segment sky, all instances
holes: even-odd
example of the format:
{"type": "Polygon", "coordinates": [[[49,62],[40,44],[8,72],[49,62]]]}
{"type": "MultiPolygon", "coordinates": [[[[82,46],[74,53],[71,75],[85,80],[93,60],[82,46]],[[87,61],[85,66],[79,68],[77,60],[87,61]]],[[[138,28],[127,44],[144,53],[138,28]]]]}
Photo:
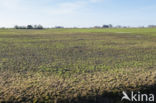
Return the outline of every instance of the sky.
{"type": "Polygon", "coordinates": [[[105,24],[119,25],[132,26],[143,26],[152,25],[156,24],[156,0],[0,0],[0,27],[12,27],[15,25],[25,25],[32,24],[30,25],[40,24],[46,27],[62,26],[67,27],[84,27],[101,26],[105,24]]]}

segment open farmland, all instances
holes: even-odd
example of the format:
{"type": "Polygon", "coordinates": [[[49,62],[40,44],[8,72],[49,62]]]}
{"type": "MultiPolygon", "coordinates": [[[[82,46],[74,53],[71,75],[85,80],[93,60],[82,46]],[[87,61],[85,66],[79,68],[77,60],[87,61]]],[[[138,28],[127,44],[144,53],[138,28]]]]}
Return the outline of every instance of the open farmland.
{"type": "Polygon", "coordinates": [[[33,30],[0,29],[0,101],[29,102],[37,103],[35,102],[68,103],[114,103],[118,102],[119,103],[122,96],[122,91],[141,90],[150,90],[152,91],[155,87],[156,79],[156,29],[154,28],[142,29],[55,29],[33,30]]]}

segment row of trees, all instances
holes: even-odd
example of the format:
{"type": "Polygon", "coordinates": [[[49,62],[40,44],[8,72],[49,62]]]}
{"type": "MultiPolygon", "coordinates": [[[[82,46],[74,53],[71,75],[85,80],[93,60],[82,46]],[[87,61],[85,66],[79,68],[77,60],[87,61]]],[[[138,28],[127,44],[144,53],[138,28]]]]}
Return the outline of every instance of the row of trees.
{"type": "MultiPolygon", "coordinates": [[[[13,27],[16,29],[43,29],[45,28],[41,25],[33,25],[21,26],[16,25],[16,26],[13,27]]],[[[53,28],[65,28],[62,26],[56,26],[53,28]]]]}
{"type": "MultiPolygon", "coordinates": [[[[92,27],[88,27],[89,28],[156,28],[156,25],[140,26],[138,27],[122,26],[120,25],[114,26],[111,24],[107,24],[109,25],[96,26],[92,27]]],[[[20,26],[17,25],[13,27],[16,29],[43,29],[45,28],[41,25],[34,25],[20,26]]],[[[67,27],[60,26],[56,26],[54,27],[50,27],[53,28],[59,28],[57,29],[61,28],[65,28],[67,27]]],[[[0,27],[0,29],[8,29],[5,27],[0,27]]],[[[80,28],[78,27],[70,27],[73,28],[80,28]]],[[[47,29],[48,29],[48,28],[47,27],[47,29]]],[[[86,27],[86,28],[87,28],[87,27],[86,27]]]]}
{"type": "MultiPolygon", "coordinates": [[[[43,29],[45,28],[41,25],[34,25],[20,26],[17,25],[13,28],[18,29],[43,29]]],[[[92,28],[129,28],[125,26],[119,26],[121,25],[115,26],[114,26],[111,24],[107,25],[99,26],[95,26],[92,28]]],[[[60,26],[56,26],[53,28],[64,28],[66,27],[60,26]]]]}
{"type": "Polygon", "coordinates": [[[122,26],[120,25],[114,26],[111,24],[107,24],[109,25],[96,26],[93,27],[96,28],[131,28],[128,26],[122,26]]]}
{"type": "Polygon", "coordinates": [[[111,24],[107,25],[99,26],[95,26],[92,28],[156,28],[156,25],[152,25],[144,26],[135,27],[125,26],[120,25],[114,26],[111,24]]]}
{"type": "Polygon", "coordinates": [[[14,28],[17,29],[44,29],[42,25],[33,25],[21,26],[16,25],[14,28]]]}

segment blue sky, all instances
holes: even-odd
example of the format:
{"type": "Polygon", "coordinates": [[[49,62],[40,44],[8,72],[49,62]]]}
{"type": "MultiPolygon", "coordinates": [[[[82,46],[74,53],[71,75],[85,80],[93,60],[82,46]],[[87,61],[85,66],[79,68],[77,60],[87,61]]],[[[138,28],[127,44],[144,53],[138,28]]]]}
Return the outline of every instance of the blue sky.
{"type": "Polygon", "coordinates": [[[156,24],[156,0],[0,0],[0,27],[6,26],[7,27],[12,27],[17,24],[17,25],[40,24],[47,27],[61,26],[70,27],[76,26],[79,27],[89,27],[98,25],[100,26],[104,24],[122,25],[129,26],[145,26],[151,24],[156,24]]]}

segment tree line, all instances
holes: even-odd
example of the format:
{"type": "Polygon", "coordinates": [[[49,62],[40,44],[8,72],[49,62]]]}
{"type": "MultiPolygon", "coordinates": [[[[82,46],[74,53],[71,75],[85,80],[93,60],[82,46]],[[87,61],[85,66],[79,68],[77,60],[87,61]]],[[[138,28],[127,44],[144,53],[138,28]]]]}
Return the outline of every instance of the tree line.
{"type": "Polygon", "coordinates": [[[41,25],[33,25],[21,26],[15,25],[14,28],[17,29],[43,29],[45,28],[41,25]]]}
{"type": "MultiPolygon", "coordinates": [[[[131,26],[133,27],[130,26],[126,26],[118,25],[115,26],[111,24],[105,24],[101,26],[86,27],[83,28],[156,28],[156,25],[154,25],[142,26],[136,27],[131,26]]],[[[15,25],[14,28],[17,29],[47,29],[54,28],[58,29],[63,28],[67,28],[62,26],[48,27],[46,28],[41,25],[31,25],[23,26],[15,25]]],[[[0,27],[0,29],[8,29],[5,27],[0,27]]],[[[72,28],[82,28],[80,27],[69,27],[72,28]]]]}

